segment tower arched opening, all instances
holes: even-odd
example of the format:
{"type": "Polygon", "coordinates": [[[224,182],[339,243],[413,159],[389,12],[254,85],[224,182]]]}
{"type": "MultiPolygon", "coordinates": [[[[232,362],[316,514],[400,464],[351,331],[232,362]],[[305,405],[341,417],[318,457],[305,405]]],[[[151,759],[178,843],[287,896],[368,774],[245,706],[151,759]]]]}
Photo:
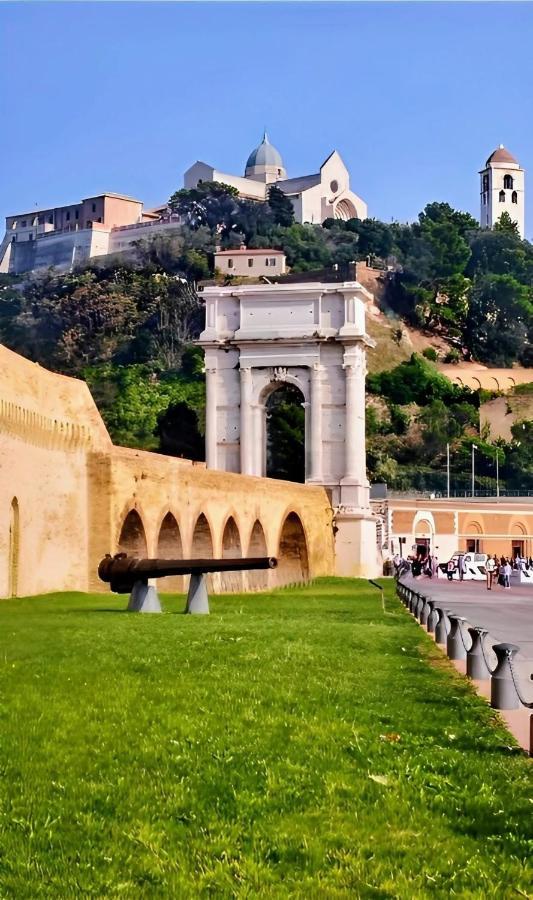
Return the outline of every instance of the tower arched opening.
{"type": "Polygon", "coordinates": [[[299,388],[290,383],[280,382],[269,394],[265,403],[266,423],[265,471],[267,476],[301,483],[305,481],[305,410],[303,403],[305,398],[299,388]]]}
{"type": "Polygon", "coordinates": [[[120,533],[118,544],[119,552],[127,553],[130,556],[141,558],[148,556],[147,543],[144,526],[141,518],[137,510],[133,509],[128,512],[123,524],[120,533]]]}
{"type": "MultiPolygon", "coordinates": [[[[224,528],[222,540],[222,558],[227,559],[242,558],[242,549],[239,531],[234,519],[231,515],[228,519],[224,528]]],[[[220,590],[223,592],[240,592],[243,588],[243,573],[238,571],[232,572],[221,573],[220,580],[220,590]]]]}
{"type": "Polygon", "coordinates": [[[309,568],[307,544],[302,522],[296,513],[292,512],[285,517],[279,541],[277,577],[278,584],[292,584],[305,582],[309,580],[309,568]]]}
{"type": "MultiPolygon", "coordinates": [[[[157,556],[162,559],[179,559],[183,558],[183,552],[181,536],[179,526],[175,517],[171,512],[167,512],[162,521],[158,536],[157,551],[157,556]]],[[[161,590],[171,592],[183,592],[184,588],[184,576],[166,577],[161,583],[161,590]]]]}

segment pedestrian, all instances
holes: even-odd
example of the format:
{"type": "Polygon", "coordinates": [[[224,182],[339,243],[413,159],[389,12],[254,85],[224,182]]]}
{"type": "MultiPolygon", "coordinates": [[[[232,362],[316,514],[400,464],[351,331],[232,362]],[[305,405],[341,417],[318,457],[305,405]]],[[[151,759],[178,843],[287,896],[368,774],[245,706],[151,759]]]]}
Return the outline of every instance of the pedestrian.
{"type": "Polygon", "coordinates": [[[494,558],[488,557],[486,565],[487,590],[492,590],[492,582],[494,575],[496,571],[497,565],[494,558]]]}
{"type": "Polygon", "coordinates": [[[504,589],[510,589],[510,580],[512,569],[509,559],[507,558],[504,564],[503,569],[504,589]]]}
{"type": "Polygon", "coordinates": [[[460,554],[458,561],[458,565],[459,579],[462,583],[466,570],[466,565],[465,558],[464,554],[460,554]]]}
{"type": "Polygon", "coordinates": [[[454,559],[453,558],[448,562],[447,567],[447,575],[448,581],[452,581],[456,567],[454,559]]]}

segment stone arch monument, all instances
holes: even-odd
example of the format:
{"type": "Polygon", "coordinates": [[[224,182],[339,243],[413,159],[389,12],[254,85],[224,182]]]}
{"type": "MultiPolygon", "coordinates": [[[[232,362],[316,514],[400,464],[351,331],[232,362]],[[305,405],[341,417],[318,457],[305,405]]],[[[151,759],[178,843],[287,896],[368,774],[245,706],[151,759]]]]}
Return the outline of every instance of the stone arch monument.
{"type": "Polygon", "coordinates": [[[305,483],[324,485],[335,513],[337,568],[339,574],[375,574],[377,570],[375,521],[370,509],[365,446],[365,396],[366,348],[374,344],[365,331],[364,300],[371,297],[359,283],[355,282],[263,284],[205,288],[206,326],[199,341],[205,352],[207,398],[206,411],[206,459],[208,468],[259,476],[266,475],[266,401],[279,384],[291,384],[300,390],[305,411],[305,483]]]}

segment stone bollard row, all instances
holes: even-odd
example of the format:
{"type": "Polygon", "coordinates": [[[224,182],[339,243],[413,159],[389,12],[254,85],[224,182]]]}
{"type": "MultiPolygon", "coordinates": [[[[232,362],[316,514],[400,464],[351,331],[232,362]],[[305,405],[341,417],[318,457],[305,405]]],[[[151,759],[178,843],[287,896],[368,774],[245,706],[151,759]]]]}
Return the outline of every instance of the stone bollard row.
{"type": "Polygon", "coordinates": [[[513,667],[513,659],[520,648],[514,644],[502,643],[491,645],[497,658],[496,666],[492,671],[486,657],[484,643],[488,633],[487,629],[477,626],[469,626],[465,618],[439,606],[433,601],[398,581],[397,586],[397,593],[404,605],[428,632],[434,635],[436,643],[444,647],[449,658],[454,661],[466,661],[466,674],[474,680],[491,680],[491,706],[496,709],[505,710],[518,709],[523,706],[531,708],[533,704],[524,700],[520,693],[513,667]]]}

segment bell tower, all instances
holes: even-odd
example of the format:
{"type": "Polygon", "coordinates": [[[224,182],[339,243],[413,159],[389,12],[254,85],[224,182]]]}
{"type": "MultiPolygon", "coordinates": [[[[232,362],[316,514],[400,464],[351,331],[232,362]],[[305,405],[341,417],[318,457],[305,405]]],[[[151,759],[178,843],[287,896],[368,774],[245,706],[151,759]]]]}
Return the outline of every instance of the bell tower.
{"type": "Polygon", "coordinates": [[[501,144],[489,157],[484,167],[480,172],[480,224],[482,228],[493,228],[503,212],[507,212],[512,220],[517,223],[520,236],[523,240],[525,233],[525,173],[514,156],[501,144]]]}

